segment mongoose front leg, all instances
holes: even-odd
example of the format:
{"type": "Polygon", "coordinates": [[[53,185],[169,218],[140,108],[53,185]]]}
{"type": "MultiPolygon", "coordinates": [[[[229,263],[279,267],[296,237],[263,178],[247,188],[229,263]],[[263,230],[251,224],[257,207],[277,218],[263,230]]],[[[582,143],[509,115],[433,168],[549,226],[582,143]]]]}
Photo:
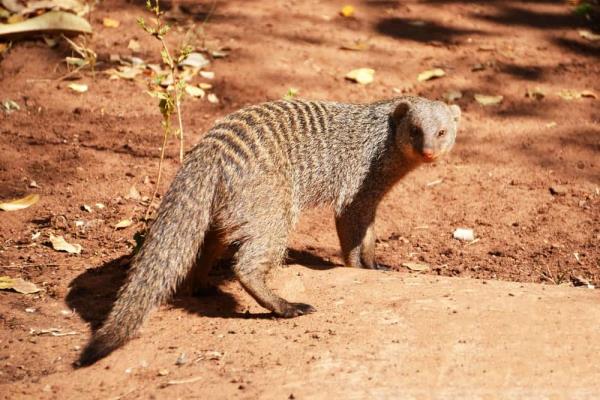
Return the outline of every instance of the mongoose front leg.
{"type": "Polygon", "coordinates": [[[363,267],[370,269],[377,269],[377,266],[375,262],[375,241],[376,237],[374,229],[374,221],[368,227],[366,231],[363,239],[361,245],[361,251],[360,256],[363,267]]]}
{"type": "Polygon", "coordinates": [[[375,235],[374,228],[375,206],[364,202],[358,202],[349,205],[341,212],[336,217],[336,228],[340,242],[343,260],[346,266],[357,268],[378,269],[375,260],[375,235]]]}

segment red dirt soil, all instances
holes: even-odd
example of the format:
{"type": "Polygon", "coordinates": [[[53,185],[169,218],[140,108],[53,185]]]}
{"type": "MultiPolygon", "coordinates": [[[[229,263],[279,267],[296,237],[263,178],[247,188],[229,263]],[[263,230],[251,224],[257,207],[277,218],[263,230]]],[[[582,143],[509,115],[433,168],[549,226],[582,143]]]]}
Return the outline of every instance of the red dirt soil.
{"type": "MultiPolygon", "coordinates": [[[[343,393],[360,386],[354,397],[392,397],[402,385],[384,384],[398,378],[415,384],[429,376],[438,388],[467,375],[474,386],[488,383],[488,388],[511,387],[506,375],[479,376],[485,368],[494,368],[494,357],[481,361],[487,367],[472,371],[463,369],[467,359],[477,363],[477,351],[491,347],[494,329],[507,328],[516,309],[514,324],[527,325],[532,312],[549,313],[519,339],[543,354],[544,347],[588,343],[599,343],[591,330],[578,338],[546,339],[545,332],[588,325],[577,316],[565,319],[551,317],[553,300],[568,314],[598,305],[597,292],[570,288],[546,288],[555,293],[539,305],[510,298],[512,306],[490,317],[485,311],[496,307],[489,286],[473,280],[409,275],[401,263],[415,261],[430,264],[429,274],[569,286],[586,280],[600,286],[600,110],[597,98],[562,99],[558,92],[591,90],[600,96],[600,44],[580,38],[578,29],[589,29],[586,19],[573,15],[568,5],[559,1],[475,3],[449,0],[357,2],[353,19],[338,16],[344,1],[220,1],[204,27],[207,46],[231,48],[228,57],[214,60],[206,69],[215,72],[214,91],[221,102],[186,99],[183,112],[189,150],[215,120],[243,106],[283,97],[290,87],[299,88],[299,97],[362,103],[409,93],[440,99],[450,90],[460,90],[463,116],[456,146],[448,158],[421,168],[398,184],[379,209],[377,225],[377,261],[401,272],[349,271],[341,267],[331,210],[314,210],[304,215],[290,242],[290,263],[304,265],[276,273],[291,277],[280,285],[305,285],[307,289],[289,289],[320,310],[317,314],[289,321],[276,321],[250,301],[226,272],[220,271],[226,293],[205,300],[179,298],[152,316],[140,339],[95,366],[78,372],[78,385],[71,382],[72,364],[90,333],[103,319],[127,270],[118,260],[131,252],[138,225],[115,231],[114,224],[128,217],[140,221],[146,207],[127,195],[133,185],[146,197],[152,194],[161,142],[160,114],[143,81],[108,80],[109,54],[133,55],[127,46],[130,39],[138,39],[142,50],[134,54],[147,62],[160,63],[158,44],[137,26],[135,19],[146,14],[143,5],[109,0],[101,3],[91,17],[95,34],[90,45],[104,61],[95,77],[85,71],[77,82],[89,84],[89,92],[79,94],[66,87],[64,57],[72,54],[65,44],[51,50],[42,40],[17,42],[0,60],[0,102],[12,98],[22,109],[0,115],[0,200],[38,193],[41,202],[23,211],[0,213],[0,274],[29,279],[45,290],[39,296],[0,291],[0,398],[76,398],[84,390],[92,397],[206,397],[285,398],[289,396],[326,397],[319,382],[335,375],[328,367],[361,371],[361,361],[375,373],[350,373],[354,380],[333,379],[329,394],[343,393]],[[433,374],[441,349],[456,345],[434,335],[444,324],[425,324],[419,308],[410,307],[410,294],[437,300],[453,292],[464,293],[462,306],[482,311],[461,322],[455,315],[449,338],[483,315],[490,324],[476,331],[487,337],[471,348],[470,356],[455,364],[456,373],[433,374]],[[393,366],[394,351],[380,347],[378,340],[395,340],[419,353],[402,361],[419,365],[406,370],[393,366]],[[408,331],[396,338],[384,327],[361,315],[388,310],[408,331]],[[349,310],[329,304],[349,288],[349,278],[369,282],[368,290],[357,290],[349,310]],[[375,82],[364,87],[344,80],[345,73],[360,66],[376,69],[375,82]],[[78,256],[53,251],[47,244],[50,233],[84,246],[78,256]],[[208,380],[160,388],[167,380],[194,377],[181,369],[196,369],[208,380]],[[79,334],[61,337],[32,336],[28,330],[56,327],[79,334]],[[457,227],[474,228],[478,241],[466,244],[451,237],[457,227]],[[483,107],[473,99],[475,93],[505,96],[500,105],[483,107]],[[438,67],[446,71],[444,78],[418,83],[419,72],[438,67]],[[364,52],[340,49],[358,40],[369,42],[364,52]],[[120,20],[119,29],[103,27],[102,17],[120,20]],[[172,365],[182,351],[190,358],[181,368],[172,365]],[[525,95],[537,87],[547,95],[540,100],[525,95]],[[387,300],[383,291],[389,278],[397,279],[387,300]],[[211,360],[206,350],[224,352],[227,358],[211,360]],[[271,381],[289,383],[290,389],[270,388],[271,381]],[[425,286],[419,291],[404,283],[415,279],[425,286]],[[301,378],[314,386],[297,390],[301,378]],[[159,369],[170,369],[168,377],[156,377],[159,369]],[[433,368],[422,377],[413,373],[433,368]],[[315,373],[311,362],[320,359],[315,373]]],[[[499,363],[514,364],[514,374],[526,374],[519,387],[556,382],[548,370],[532,370],[517,351],[501,355],[499,363]]],[[[202,24],[213,2],[184,3],[176,22],[182,27],[202,24]]],[[[589,360],[583,371],[600,382],[597,366],[577,346],[577,357],[563,353],[553,361],[567,380],[576,360],[589,360]]],[[[178,143],[169,143],[161,194],[178,168],[178,143]]],[[[493,283],[494,288],[536,297],[546,286],[493,283]]],[[[168,36],[173,43],[183,38],[185,28],[168,36]]],[[[598,327],[598,312],[589,313],[589,323],[598,327]]],[[[459,392],[423,391],[453,398],[459,392]]],[[[438,304],[433,317],[447,314],[446,307],[438,304]]],[[[573,392],[584,398],[593,392],[573,392]]]]}

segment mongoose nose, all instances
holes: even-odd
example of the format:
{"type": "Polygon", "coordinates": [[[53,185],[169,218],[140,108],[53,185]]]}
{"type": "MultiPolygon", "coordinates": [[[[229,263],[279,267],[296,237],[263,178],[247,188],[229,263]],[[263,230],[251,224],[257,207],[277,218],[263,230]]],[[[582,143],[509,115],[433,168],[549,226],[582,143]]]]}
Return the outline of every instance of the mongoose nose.
{"type": "Polygon", "coordinates": [[[434,158],[434,154],[432,150],[430,149],[423,149],[422,153],[423,157],[427,160],[433,160],[434,158]]]}

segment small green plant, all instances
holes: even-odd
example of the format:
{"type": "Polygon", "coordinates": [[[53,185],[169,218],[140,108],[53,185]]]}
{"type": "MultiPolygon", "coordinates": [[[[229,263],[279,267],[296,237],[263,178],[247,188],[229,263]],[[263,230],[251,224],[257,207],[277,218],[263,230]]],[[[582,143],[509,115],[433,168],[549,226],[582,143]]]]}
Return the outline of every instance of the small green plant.
{"type": "Polygon", "coordinates": [[[160,41],[162,47],[161,52],[162,61],[168,69],[168,74],[157,74],[148,93],[159,100],[158,105],[162,116],[163,140],[160,157],[158,175],[155,189],[146,213],[146,219],[148,218],[152,203],[156,197],[162,174],[162,168],[167,141],[173,132],[172,121],[173,115],[177,114],[178,128],[175,132],[180,141],[179,156],[180,162],[183,162],[184,150],[184,132],[182,120],[181,104],[184,96],[186,83],[179,74],[178,66],[194,49],[184,41],[173,54],[164,39],[172,27],[163,21],[164,12],[160,10],[159,0],[155,0],[154,6],[151,0],[147,0],[146,8],[154,14],[154,20],[152,24],[148,24],[141,16],[137,21],[141,28],[155,38],[160,41]],[[169,84],[164,89],[165,82],[169,84]]]}
{"type": "Polygon", "coordinates": [[[554,273],[547,264],[545,271],[540,268],[538,270],[541,279],[556,285],[560,285],[564,283],[569,281],[569,271],[564,268],[559,264],[554,273]]]}
{"type": "Polygon", "coordinates": [[[298,93],[299,93],[299,89],[292,87],[290,87],[284,96],[284,100],[292,100],[297,97],[298,93]]]}
{"type": "Polygon", "coordinates": [[[574,7],[574,10],[573,10],[576,15],[582,16],[586,16],[591,13],[593,9],[592,5],[586,2],[582,2],[580,3],[574,7]]]}
{"type": "Polygon", "coordinates": [[[69,72],[63,79],[72,75],[87,67],[91,68],[92,77],[95,77],[95,68],[97,59],[97,55],[94,50],[90,46],[88,36],[82,35],[82,37],[78,43],[63,35],[60,36],[69,44],[71,48],[80,57],[66,57],[66,63],[70,70],[69,72]]]}

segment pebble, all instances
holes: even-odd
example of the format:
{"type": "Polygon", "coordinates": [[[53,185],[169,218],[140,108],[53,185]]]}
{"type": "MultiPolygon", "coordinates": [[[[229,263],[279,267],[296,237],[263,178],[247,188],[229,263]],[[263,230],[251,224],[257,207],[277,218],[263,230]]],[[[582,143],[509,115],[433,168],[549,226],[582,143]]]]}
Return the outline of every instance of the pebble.
{"type": "Polygon", "coordinates": [[[473,241],[475,238],[474,233],[472,229],[462,228],[458,228],[454,231],[453,236],[454,238],[459,240],[468,241],[473,241]]]}

